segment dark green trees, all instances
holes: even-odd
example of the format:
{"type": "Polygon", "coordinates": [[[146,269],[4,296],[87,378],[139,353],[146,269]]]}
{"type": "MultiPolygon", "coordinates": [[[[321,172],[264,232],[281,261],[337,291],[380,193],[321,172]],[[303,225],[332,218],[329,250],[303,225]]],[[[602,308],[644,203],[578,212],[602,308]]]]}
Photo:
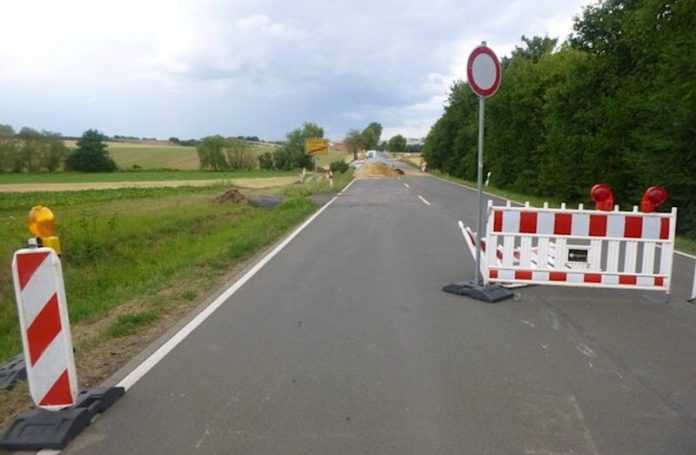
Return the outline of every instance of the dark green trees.
{"type": "Polygon", "coordinates": [[[100,131],[91,129],[84,132],[81,138],[77,142],[78,148],[69,154],[65,163],[66,170],[71,170],[85,172],[114,172],[117,168],[115,163],[108,153],[107,146],[104,142],[107,138],[100,131]]]}
{"type": "MultiPolygon", "coordinates": [[[[500,91],[486,102],[486,127],[485,172],[490,171],[492,185],[525,193],[551,196],[571,202],[588,201],[588,189],[596,182],[608,183],[614,190],[617,202],[627,206],[639,203],[643,190],[652,185],[664,185],[670,195],[669,204],[680,208],[679,231],[696,234],[696,32],[696,2],[692,0],[605,0],[584,9],[582,17],[576,19],[574,36],[559,47],[554,39],[536,37],[526,38],[503,63],[503,77],[500,91]]],[[[424,154],[430,166],[473,181],[476,175],[477,99],[466,84],[461,81],[452,87],[445,113],[433,126],[426,140],[424,154]]]]}

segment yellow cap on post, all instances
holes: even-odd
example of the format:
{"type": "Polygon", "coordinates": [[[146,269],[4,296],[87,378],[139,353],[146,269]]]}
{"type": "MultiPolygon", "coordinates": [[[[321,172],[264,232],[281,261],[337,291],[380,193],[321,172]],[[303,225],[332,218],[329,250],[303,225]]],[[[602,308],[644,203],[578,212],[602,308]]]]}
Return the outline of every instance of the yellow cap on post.
{"type": "Polygon", "coordinates": [[[56,224],[55,216],[49,208],[42,205],[37,205],[30,210],[28,217],[28,224],[30,232],[35,236],[40,238],[43,246],[51,248],[55,250],[57,254],[61,254],[60,242],[58,237],[52,236],[55,230],[56,224]]]}

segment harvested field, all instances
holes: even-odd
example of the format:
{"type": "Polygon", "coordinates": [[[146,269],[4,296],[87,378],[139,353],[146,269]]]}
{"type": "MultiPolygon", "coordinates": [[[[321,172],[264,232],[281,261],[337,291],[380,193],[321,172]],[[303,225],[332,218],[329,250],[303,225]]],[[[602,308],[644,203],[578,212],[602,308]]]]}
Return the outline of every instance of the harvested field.
{"type": "Polygon", "coordinates": [[[369,161],[356,172],[356,178],[360,179],[371,178],[390,177],[394,177],[400,175],[397,170],[382,162],[378,161],[369,161]]]}

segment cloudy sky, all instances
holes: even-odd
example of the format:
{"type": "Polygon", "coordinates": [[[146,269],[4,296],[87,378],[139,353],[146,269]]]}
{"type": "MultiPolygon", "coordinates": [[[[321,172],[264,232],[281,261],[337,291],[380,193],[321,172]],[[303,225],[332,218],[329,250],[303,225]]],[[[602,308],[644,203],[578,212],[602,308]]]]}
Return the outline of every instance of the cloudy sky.
{"type": "Polygon", "coordinates": [[[25,126],[77,135],[91,127],[110,135],[189,138],[219,133],[225,135],[253,135],[277,140],[304,121],[314,121],[324,127],[329,138],[341,139],[349,128],[362,128],[374,120],[386,127],[382,137],[400,133],[408,137],[423,137],[441,113],[448,88],[454,80],[464,78],[466,58],[471,50],[483,39],[500,56],[510,53],[522,35],[547,35],[564,39],[572,31],[572,20],[590,0],[354,0],[350,1],[222,0],[23,0],[4,3],[0,15],[0,122],[18,129],[25,126]]]}

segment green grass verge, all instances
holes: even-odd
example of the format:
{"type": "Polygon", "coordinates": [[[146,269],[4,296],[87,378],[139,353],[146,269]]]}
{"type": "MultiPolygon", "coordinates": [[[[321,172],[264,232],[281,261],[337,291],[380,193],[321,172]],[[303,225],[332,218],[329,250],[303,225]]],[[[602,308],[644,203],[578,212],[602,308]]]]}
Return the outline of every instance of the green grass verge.
{"type": "Polygon", "coordinates": [[[298,197],[309,196],[316,193],[335,192],[341,191],[354,177],[354,171],[351,169],[345,173],[337,173],[334,177],[334,189],[330,188],[328,180],[322,179],[317,181],[311,180],[312,173],[307,174],[307,180],[305,184],[297,183],[290,185],[283,190],[283,195],[287,197],[298,197]]]}
{"type": "MultiPolygon", "coordinates": [[[[520,202],[524,202],[528,201],[533,206],[542,206],[544,202],[548,202],[550,207],[560,207],[562,201],[552,198],[544,198],[522,194],[500,189],[493,186],[484,187],[484,191],[502,198],[520,202]]],[[[675,241],[676,249],[683,252],[691,254],[696,254],[696,240],[681,236],[677,236],[675,241]]],[[[475,190],[477,186],[476,182],[469,181],[451,176],[438,170],[429,170],[428,173],[432,175],[443,179],[461,184],[475,190]]],[[[586,206],[591,208],[591,205],[586,206]]]]}
{"type": "Polygon", "coordinates": [[[119,316],[116,322],[115,322],[107,329],[106,334],[111,337],[122,337],[130,335],[136,332],[141,327],[149,325],[158,319],[159,315],[154,312],[139,312],[135,313],[127,314],[119,316]]]}
{"type": "Polygon", "coordinates": [[[106,173],[85,173],[69,172],[47,173],[30,173],[0,174],[0,191],[2,191],[1,185],[6,184],[37,183],[74,183],[107,182],[156,181],[183,180],[222,180],[244,178],[275,177],[296,175],[297,171],[269,171],[259,170],[220,172],[212,171],[182,171],[172,170],[170,171],[137,171],[106,173]]]}
{"type": "MultiPolygon", "coordinates": [[[[58,231],[63,247],[63,266],[70,316],[73,324],[94,321],[111,309],[165,288],[195,270],[217,276],[224,273],[234,264],[251,256],[261,248],[271,243],[314,211],[316,206],[305,197],[292,197],[273,209],[263,209],[246,204],[216,203],[212,200],[222,192],[223,188],[182,188],[90,191],[66,193],[40,193],[17,195],[0,199],[1,224],[0,243],[0,364],[21,350],[10,267],[13,252],[24,244],[28,235],[25,222],[28,210],[34,201],[41,201],[51,206],[59,221],[58,231]]],[[[123,336],[146,322],[148,316],[128,317],[114,324],[108,333],[112,336],[123,336]]],[[[182,290],[186,298],[195,298],[195,293],[182,290]]]]}

